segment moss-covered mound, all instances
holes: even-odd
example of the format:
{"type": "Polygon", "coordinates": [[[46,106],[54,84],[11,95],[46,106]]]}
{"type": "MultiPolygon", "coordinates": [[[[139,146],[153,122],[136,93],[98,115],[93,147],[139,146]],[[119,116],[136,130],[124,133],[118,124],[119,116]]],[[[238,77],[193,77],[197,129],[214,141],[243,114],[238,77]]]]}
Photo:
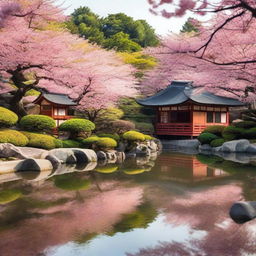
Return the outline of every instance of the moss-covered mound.
{"type": "Polygon", "coordinates": [[[1,107],[0,108],[0,128],[10,127],[15,125],[16,124],[18,120],[18,116],[13,112],[5,108],[1,107]]]}
{"type": "Polygon", "coordinates": [[[101,149],[112,149],[116,147],[117,146],[117,142],[113,139],[112,138],[102,137],[103,138],[99,138],[96,142],[97,147],[101,149]]]}
{"type": "Polygon", "coordinates": [[[125,132],[123,135],[123,137],[125,140],[132,141],[145,141],[145,135],[142,133],[135,131],[127,131],[129,132],[125,132]]]}
{"type": "Polygon", "coordinates": [[[29,115],[22,117],[19,124],[23,130],[28,131],[33,131],[37,132],[44,131],[49,131],[55,128],[56,126],[55,121],[51,117],[43,115],[29,115]]]}
{"type": "Polygon", "coordinates": [[[34,133],[26,132],[22,132],[28,139],[29,141],[27,145],[27,146],[32,147],[40,148],[48,150],[54,149],[54,148],[58,147],[59,144],[60,146],[60,142],[53,137],[49,135],[34,133]]]}
{"type": "Polygon", "coordinates": [[[20,146],[21,147],[26,146],[29,142],[28,138],[20,132],[15,130],[0,130],[0,143],[10,143],[16,146],[20,146]]]}

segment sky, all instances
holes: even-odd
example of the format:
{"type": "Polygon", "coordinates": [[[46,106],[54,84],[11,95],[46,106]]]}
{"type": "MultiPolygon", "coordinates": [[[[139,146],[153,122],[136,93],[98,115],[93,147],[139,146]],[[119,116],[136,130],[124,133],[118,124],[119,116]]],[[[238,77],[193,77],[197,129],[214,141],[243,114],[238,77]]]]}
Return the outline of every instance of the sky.
{"type": "Polygon", "coordinates": [[[135,19],[144,19],[155,29],[156,33],[162,36],[166,35],[171,32],[178,33],[187,19],[189,17],[187,16],[181,18],[177,18],[167,19],[160,16],[155,16],[149,12],[149,5],[146,0],[59,0],[60,4],[64,2],[63,6],[67,8],[65,12],[67,14],[72,14],[73,10],[81,6],[85,6],[89,7],[92,11],[101,16],[107,16],[108,14],[112,14],[122,12],[128,15],[133,17],[135,19]]]}

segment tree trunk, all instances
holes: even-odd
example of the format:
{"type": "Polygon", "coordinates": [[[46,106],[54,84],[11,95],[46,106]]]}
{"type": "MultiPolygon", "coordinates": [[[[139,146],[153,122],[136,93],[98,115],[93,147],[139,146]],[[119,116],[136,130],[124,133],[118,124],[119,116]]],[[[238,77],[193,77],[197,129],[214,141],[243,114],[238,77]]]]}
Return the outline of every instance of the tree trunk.
{"type": "Polygon", "coordinates": [[[12,111],[13,111],[18,115],[19,119],[26,115],[27,115],[27,113],[24,108],[22,101],[23,95],[24,97],[24,92],[20,89],[16,91],[11,101],[10,102],[11,107],[10,107],[12,111]]]}

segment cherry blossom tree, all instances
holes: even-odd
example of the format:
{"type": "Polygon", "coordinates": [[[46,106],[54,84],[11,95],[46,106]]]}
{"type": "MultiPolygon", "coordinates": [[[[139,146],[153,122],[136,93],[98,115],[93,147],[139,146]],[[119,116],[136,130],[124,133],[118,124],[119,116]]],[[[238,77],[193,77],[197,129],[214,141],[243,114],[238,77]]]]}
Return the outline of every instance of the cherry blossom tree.
{"type": "Polygon", "coordinates": [[[221,25],[227,18],[227,14],[220,13],[209,22],[200,28],[198,33],[191,34],[182,33],[179,35],[171,35],[163,41],[161,46],[147,51],[159,60],[159,66],[152,72],[147,74],[147,78],[144,80],[142,90],[146,93],[152,93],[167,86],[171,80],[193,80],[195,85],[206,89],[218,94],[237,98],[248,101],[252,101],[255,99],[256,57],[256,50],[255,46],[256,38],[255,30],[256,20],[247,15],[241,16],[226,25],[224,29],[218,30],[221,25]],[[218,31],[215,34],[211,31],[218,31]]]}
{"type": "Polygon", "coordinates": [[[132,75],[133,70],[130,66],[123,63],[114,52],[104,50],[98,47],[91,45],[86,41],[68,33],[65,29],[59,28],[53,31],[47,28],[49,21],[57,21],[63,18],[61,10],[53,5],[54,2],[46,0],[26,1],[21,0],[13,2],[4,1],[0,2],[0,19],[2,27],[0,34],[0,93],[12,92],[13,96],[11,103],[12,109],[21,116],[25,115],[26,113],[22,105],[22,99],[27,92],[32,89],[41,90],[52,92],[66,93],[78,103],[78,109],[82,110],[86,108],[103,108],[115,103],[120,96],[127,95],[133,95],[136,93],[134,79],[132,75]]]}

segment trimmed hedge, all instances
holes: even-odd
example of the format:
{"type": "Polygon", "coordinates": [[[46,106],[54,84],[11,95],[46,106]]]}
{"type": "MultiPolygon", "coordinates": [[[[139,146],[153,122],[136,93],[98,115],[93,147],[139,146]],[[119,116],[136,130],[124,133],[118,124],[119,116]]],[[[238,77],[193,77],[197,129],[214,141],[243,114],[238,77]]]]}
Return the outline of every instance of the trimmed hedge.
{"type": "Polygon", "coordinates": [[[59,139],[55,139],[54,143],[55,141],[55,147],[58,148],[63,148],[63,141],[59,139]]]}
{"type": "Polygon", "coordinates": [[[209,133],[219,136],[221,136],[223,131],[226,127],[227,126],[219,125],[211,125],[213,126],[209,126],[202,132],[205,133],[209,133]]]}
{"type": "Polygon", "coordinates": [[[200,144],[210,144],[213,140],[218,139],[218,135],[217,137],[216,135],[211,133],[205,132],[206,133],[201,133],[198,137],[197,139],[202,143],[200,144]]]}
{"type": "Polygon", "coordinates": [[[154,140],[155,138],[149,135],[144,135],[146,141],[147,140],[154,140]]]}
{"type": "Polygon", "coordinates": [[[248,129],[252,128],[256,128],[256,122],[252,121],[240,121],[242,122],[233,123],[233,127],[234,126],[238,128],[248,129]]]}
{"type": "Polygon", "coordinates": [[[105,138],[103,137],[101,138],[99,138],[96,142],[96,144],[98,148],[107,149],[111,149],[116,147],[117,146],[117,142],[114,139],[105,137],[105,138]]]}
{"type": "Polygon", "coordinates": [[[86,146],[91,146],[91,145],[96,143],[99,139],[99,137],[97,136],[92,136],[90,137],[89,137],[85,139],[82,140],[82,144],[84,144],[86,146]]]}
{"type": "Polygon", "coordinates": [[[16,124],[18,120],[18,116],[13,112],[5,108],[1,107],[0,108],[0,128],[10,127],[15,125],[16,124]]]}
{"type": "Polygon", "coordinates": [[[28,138],[20,132],[15,130],[1,130],[0,133],[0,143],[10,143],[16,146],[20,146],[21,147],[26,146],[29,142],[28,138]]]}
{"type": "Polygon", "coordinates": [[[82,146],[80,142],[79,141],[71,140],[64,140],[62,141],[63,147],[64,148],[80,148],[82,146]]]}
{"type": "Polygon", "coordinates": [[[32,131],[36,132],[43,131],[49,131],[55,128],[56,126],[54,119],[51,118],[51,117],[43,115],[28,115],[21,118],[19,125],[20,123],[21,128],[26,131],[32,131]]]}
{"type": "Polygon", "coordinates": [[[256,127],[254,128],[252,128],[247,130],[243,132],[243,136],[248,139],[256,139],[256,127]]]}
{"type": "Polygon", "coordinates": [[[112,134],[104,133],[100,133],[102,134],[97,134],[98,137],[106,137],[114,139],[115,141],[119,141],[120,140],[120,136],[117,134],[112,134]]]}
{"type": "Polygon", "coordinates": [[[124,139],[130,141],[145,141],[145,135],[139,132],[135,131],[129,131],[125,133],[124,132],[123,137],[124,139]]]}
{"type": "Polygon", "coordinates": [[[245,131],[244,129],[235,127],[233,126],[230,126],[226,127],[223,131],[222,136],[225,140],[229,141],[238,139],[243,138],[243,134],[245,131]]]}
{"type": "Polygon", "coordinates": [[[28,145],[28,146],[33,147],[40,148],[48,150],[56,148],[56,143],[58,144],[58,141],[56,142],[56,138],[53,137],[49,135],[39,134],[38,133],[22,132],[28,139],[29,140],[28,145]]]}
{"type": "Polygon", "coordinates": [[[62,123],[59,128],[60,131],[67,131],[73,133],[85,132],[89,132],[95,129],[95,124],[92,122],[86,119],[71,119],[62,123]]]}
{"type": "Polygon", "coordinates": [[[216,139],[215,138],[212,142],[211,140],[210,146],[213,147],[217,147],[222,146],[225,141],[224,139],[220,138],[216,139]]]}

